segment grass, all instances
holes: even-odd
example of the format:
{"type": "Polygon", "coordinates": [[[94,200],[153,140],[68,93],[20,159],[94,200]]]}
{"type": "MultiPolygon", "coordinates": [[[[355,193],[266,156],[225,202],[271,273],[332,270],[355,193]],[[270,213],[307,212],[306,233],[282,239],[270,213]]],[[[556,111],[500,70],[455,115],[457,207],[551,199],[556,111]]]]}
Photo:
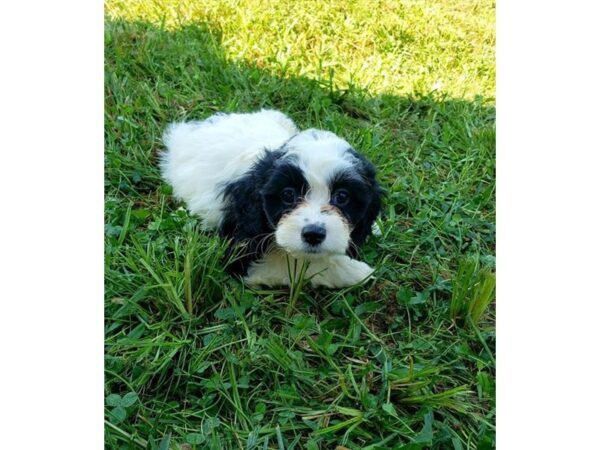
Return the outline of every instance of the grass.
{"type": "Polygon", "coordinates": [[[323,2],[231,2],[106,1],[105,52],[105,237],[106,447],[117,449],[482,449],[495,447],[495,330],[494,295],[495,213],[494,2],[484,1],[323,2]],[[388,196],[381,222],[382,235],[371,239],[363,250],[363,259],[377,268],[377,281],[339,291],[310,288],[299,280],[292,289],[250,290],[224,273],[221,262],[226,245],[213,234],[198,231],[198,221],[170,197],[170,187],[161,181],[157,165],[161,133],[170,121],[205,117],[217,111],[250,111],[262,107],[278,107],[303,127],[320,127],[339,133],[376,163],[388,196]]]}

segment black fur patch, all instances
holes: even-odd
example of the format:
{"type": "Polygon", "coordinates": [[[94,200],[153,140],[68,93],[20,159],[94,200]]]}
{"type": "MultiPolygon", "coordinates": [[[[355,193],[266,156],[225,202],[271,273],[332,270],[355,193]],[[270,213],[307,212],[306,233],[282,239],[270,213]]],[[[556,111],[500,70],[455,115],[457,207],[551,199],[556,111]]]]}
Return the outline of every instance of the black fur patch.
{"type": "Polygon", "coordinates": [[[350,194],[350,200],[347,205],[339,208],[353,228],[351,235],[351,244],[348,249],[349,256],[357,258],[358,249],[372,232],[372,226],[381,210],[384,192],[377,182],[375,167],[363,156],[353,150],[353,149],[346,150],[353,155],[357,160],[354,170],[350,172],[342,172],[331,181],[330,186],[332,194],[338,189],[346,189],[350,194]]]}
{"type": "Polygon", "coordinates": [[[308,190],[308,184],[301,170],[289,158],[276,165],[267,184],[263,188],[261,192],[263,196],[264,204],[264,210],[267,218],[274,229],[276,225],[284,214],[294,209],[298,203],[308,190]],[[296,193],[296,201],[292,204],[286,204],[282,201],[281,194],[284,188],[293,188],[296,193]]]}
{"type": "Polygon", "coordinates": [[[267,151],[263,157],[257,162],[247,174],[224,188],[223,194],[225,199],[224,218],[219,231],[221,236],[231,239],[234,246],[227,254],[228,259],[240,249],[242,254],[238,256],[226,267],[229,273],[246,276],[250,264],[260,258],[268,248],[274,238],[275,227],[282,215],[292,209],[296,205],[285,205],[281,198],[281,191],[288,186],[296,189],[298,193],[298,199],[305,193],[307,184],[299,168],[295,166],[291,160],[282,158],[284,151],[267,151]]]}

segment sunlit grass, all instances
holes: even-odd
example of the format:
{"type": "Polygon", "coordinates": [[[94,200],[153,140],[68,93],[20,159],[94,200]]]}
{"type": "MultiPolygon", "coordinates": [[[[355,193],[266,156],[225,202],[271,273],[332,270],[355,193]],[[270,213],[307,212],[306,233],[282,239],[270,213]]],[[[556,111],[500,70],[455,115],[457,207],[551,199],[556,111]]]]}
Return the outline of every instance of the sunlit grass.
{"type": "Polygon", "coordinates": [[[258,1],[252,0],[200,1],[149,1],[109,0],[106,4],[107,15],[113,19],[143,20],[171,30],[195,23],[205,22],[221,32],[224,54],[228,59],[250,61],[260,67],[278,72],[283,76],[303,76],[331,80],[338,86],[358,85],[372,93],[402,94],[441,91],[457,97],[468,98],[478,95],[488,98],[495,97],[495,41],[495,2],[464,0],[383,1],[379,0],[315,2],[311,0],[258,1]]]}

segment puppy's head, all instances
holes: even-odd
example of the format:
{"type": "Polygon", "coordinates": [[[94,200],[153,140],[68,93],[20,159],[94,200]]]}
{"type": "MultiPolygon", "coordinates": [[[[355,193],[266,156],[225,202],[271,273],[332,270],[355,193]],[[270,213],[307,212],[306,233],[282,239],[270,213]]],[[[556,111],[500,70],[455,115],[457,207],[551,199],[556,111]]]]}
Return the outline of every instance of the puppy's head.
{"type": "Polygon", "coordinates": [[[261,190],[264,211],[275,232],[276,244],[294,256],[313,257],[329,254],[345,254],[364,242],[380,209],[380,190],[375,180],[375,170],[371,164],[352,150],[347,142],[328,132],[313,130],[307,130],[290,140],[282,149],[283,154],[274,165],[267,182],[261,190]]]}
{"type": "MultiPolygon", "coordinates": [[[[311,259],[333,254],[348,254],[355,256],[356,250],[365,240],[371,232],[372,226],[381,208],[381,190],[375,179],[375,170],[372,164],[352,149],[349,144],[332,133],[318,130],[307,130],[291,138],[283,147],[276,151],[268,151],[246,176],[226,188],[225,193],[229,200],[222,229],[223,233],[239,240],[245,239],[264,243],[263,236],[272,235],[277,246],[293,256],[311,259]]],[[[254,253],[260,253],[260,249],[254,248],[254,253]]]]}

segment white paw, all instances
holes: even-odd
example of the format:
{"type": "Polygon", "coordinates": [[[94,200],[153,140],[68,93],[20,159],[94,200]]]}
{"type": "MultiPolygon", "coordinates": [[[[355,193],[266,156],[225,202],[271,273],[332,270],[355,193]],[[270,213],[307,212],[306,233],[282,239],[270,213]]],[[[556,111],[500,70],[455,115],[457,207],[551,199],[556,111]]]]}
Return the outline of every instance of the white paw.
{"type": "Polygon", "coordinates": [[[330,258],[325,270],[313,277],[311,281],[314,286],[324,286],[332,288],[341,288],[356,285],[372,277],[374,270],[367,263],[352,259],[346,255],[330,258]]]}
{"type": "Polygon", "coordinates": [[[377,222],[373,222],[372,227],[372,234],[375,236],[380,236],[383,234],[382,231],[377,222]]]}
{"type": "Polygon", "coordinates": [[[363,262],[356,260],[351,260],[350,270],[351,278],[353,281],[349,284],[357,284],[368,279],[374,279],[373,275],[374,269],[367,264],[363,262]]]}

